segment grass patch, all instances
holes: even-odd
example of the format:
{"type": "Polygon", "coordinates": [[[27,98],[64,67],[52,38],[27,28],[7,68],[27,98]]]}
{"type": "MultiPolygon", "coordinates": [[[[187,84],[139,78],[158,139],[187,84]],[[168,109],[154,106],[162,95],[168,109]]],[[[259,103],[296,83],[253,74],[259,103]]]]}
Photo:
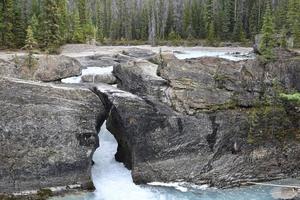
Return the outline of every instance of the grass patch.
{"type": "Polygon", "coordinates": [[[300,93],[296,92],[297,93],[289,94],[281,93],[280,95],[280,99],[281,98],[284,100],[292,102],[299,103],[300,105],[300,93]]]}

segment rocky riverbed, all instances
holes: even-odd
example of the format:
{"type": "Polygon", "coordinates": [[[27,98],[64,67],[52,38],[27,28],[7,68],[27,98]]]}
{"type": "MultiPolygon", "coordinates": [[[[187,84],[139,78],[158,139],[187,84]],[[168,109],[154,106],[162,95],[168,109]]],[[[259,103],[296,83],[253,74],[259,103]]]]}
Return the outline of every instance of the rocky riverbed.
{"type": "Polygon", "coordinates": [[[138,47],[102,47],[79,45],[66,45],[59,56],[35,55],[35,68],[28,68],[25,55],[17,54],[18,60],[11,55],[0,53],[0,75],[1,79],[0,102],[1,117],[0,126],[1,162],[0,187],[1,192],[12,193],[51,187],[74,185],[84,188],[90,183],[91,156],[98,146],[97,132],[106,119],[107,127],[117,140],[118,146],[115,157],[117,161],[124,163],[127,168],[132,170],[133,181],[138,184],[153,182],[186,182],[198,185],[206,184],[216,187],[227,187],[238,186],[247,182],[299,177],[300,167],[300,111],[298,103],[281,98],[280,94],[300,91],[300,64],[299,55],[285,51],[279,52],[278,60],[267,64],[261,62],[248,53],[252,50],[245,48],[180,48],[142,46],[138,47]],[[117,89],[107,84],[117,84],[117,89]]]}

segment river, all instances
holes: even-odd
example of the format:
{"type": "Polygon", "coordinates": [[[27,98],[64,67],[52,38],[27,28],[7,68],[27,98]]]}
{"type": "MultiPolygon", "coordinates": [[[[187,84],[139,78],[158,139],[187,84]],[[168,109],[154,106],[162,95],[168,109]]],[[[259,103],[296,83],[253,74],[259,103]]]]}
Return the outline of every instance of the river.
{"type": "Polygon", "coordinates": [[[131,177],[131,172],[125,168],[123,164],[115,161],[114,156],[117,150],[117,143],[111,133],[106,128],[104,124],[99,134],[100,142],[100,146],[94,154],[93,159],[95,163],[92,170],[92,177],[96,188],[96,192],[85,194],[70,195],[65,197],[59,197],[51,198],[51,200],[273,200],[271,193],[273,187],[263,186],[254,186],[223,190],[203,187],[203,189],[189,189],[182,187],[177,187],[177,189],[171,187],[149,186],[150,185],[139,186],[134,184],[131,177]]]}

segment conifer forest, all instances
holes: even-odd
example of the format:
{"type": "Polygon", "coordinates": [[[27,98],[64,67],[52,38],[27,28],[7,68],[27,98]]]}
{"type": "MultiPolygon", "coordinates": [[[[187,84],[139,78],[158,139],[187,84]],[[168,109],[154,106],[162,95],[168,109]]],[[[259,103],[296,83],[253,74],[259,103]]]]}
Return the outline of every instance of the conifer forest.
{"type": "Polygon", "coordinates": [[[109,44],[115,41],[135,41],[141,44],[155,44],[160,41],[169,41],[173,42],[180,41],[206,41],[206,44],[215,44],[219,42],[243,42],[251,45],[257,33],[268,34],[279,34],[283,36],[293,36],[295,45],[300,45],[300,0],[295,0],[0,0],[0,45],[2,49],[30,48],[51,49],[67,43],[80,43],[95,42],[109,44]]]}

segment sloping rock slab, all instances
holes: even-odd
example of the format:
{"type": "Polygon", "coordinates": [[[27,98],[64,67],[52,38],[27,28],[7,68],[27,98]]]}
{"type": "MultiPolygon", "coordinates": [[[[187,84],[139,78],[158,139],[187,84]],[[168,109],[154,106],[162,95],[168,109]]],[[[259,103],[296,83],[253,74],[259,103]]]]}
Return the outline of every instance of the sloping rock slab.
{"type": "Polygon", "coordinates": [[[97,96],[88,89],[54,85],[45,83],[38,83],[16,79],[0,78],[0,85],[0,176],[0,192],[5,192],[9,193],[30,190],[37,190],[41,188],[48,187],[63,186],[76,184],[83,185],[91,182],[91,156],[96,148],[99,146],[97,134],[101,124],[97,125],[97,121],[100,123],[102,118],[104,121],[105,111],[103,105],[97,96]]]}

